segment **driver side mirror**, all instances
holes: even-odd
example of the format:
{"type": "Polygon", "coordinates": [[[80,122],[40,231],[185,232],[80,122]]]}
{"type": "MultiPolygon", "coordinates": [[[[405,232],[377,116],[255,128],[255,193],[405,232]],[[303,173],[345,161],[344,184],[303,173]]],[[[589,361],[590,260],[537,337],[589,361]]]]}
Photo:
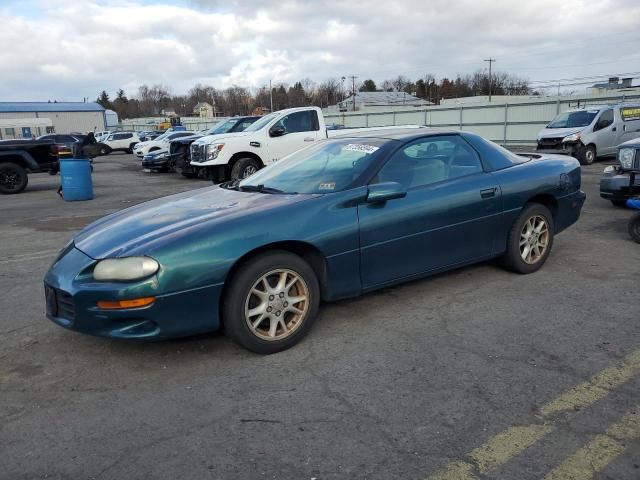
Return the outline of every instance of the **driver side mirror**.
{"type": "Polygon", "coordinates": [[[278,137],[282,136],[286,134],[286,130],[283,127],[279,126],[275,126],[270,129],[269,134],[272,137],[278,137]]]}
{"type": "Polygon", "coordinates": [[[404,198],[407,194],[406,190],[400,183],[394,182],[384,182],[376,184],[369,185],[366,200],[367,203],[378,203],[400,198],[404,198]]]}

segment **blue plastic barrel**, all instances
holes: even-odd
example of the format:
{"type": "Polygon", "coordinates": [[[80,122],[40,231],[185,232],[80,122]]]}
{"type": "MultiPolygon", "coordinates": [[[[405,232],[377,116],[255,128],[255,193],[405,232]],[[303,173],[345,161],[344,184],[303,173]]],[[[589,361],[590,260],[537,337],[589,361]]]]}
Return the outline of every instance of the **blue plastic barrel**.
{"type": "Polygon", "coordinates": [[[61,158],[59,162],[63,197],[65,201],[76,201],[91,200],[93,197],[93,190],[91,172],[91,165],[89,159],[71,158],[61,158]]]}

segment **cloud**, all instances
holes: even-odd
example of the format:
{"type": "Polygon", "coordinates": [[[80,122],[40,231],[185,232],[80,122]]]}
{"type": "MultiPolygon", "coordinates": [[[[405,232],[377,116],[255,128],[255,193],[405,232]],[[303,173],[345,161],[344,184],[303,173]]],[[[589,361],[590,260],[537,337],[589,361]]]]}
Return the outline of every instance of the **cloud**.
{"type": "Polygon", "coordinates": [[[0,13],[0,61],[3,66],[1,100],[76,100],[86,97],[94,98],[103,88],[112,93],[121,86],[132,96],[139,85],[162,83],[182,94],[197,82],[223,87],[234,84],[256,88],[273,82],[292,82],[306,77],[317,81],[354,74],[379,81],[402,74],[413,79],[430,72],[439,77],[471,72],[485,67],[483,60],[491,56],[498,59],[495,68],[535,80],[637,71],[638,56],[640,3],[632,0],[604,0],[599,2],[538,0],[532,2],[452,0],[376,2],[313,1],[193,0],[159,1],[144,0],[32,0],[24,2],[11,1],[0,13]]]}

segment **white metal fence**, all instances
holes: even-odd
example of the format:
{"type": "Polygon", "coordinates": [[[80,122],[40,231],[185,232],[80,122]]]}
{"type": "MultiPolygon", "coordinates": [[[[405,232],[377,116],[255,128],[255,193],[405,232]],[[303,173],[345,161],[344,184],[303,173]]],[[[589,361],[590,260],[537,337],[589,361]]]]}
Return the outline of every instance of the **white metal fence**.
{"type": "Polygon", "coordinates": [[[341,124],[348,128],[418,124],[432,127],[464,130],[473,132],[503,145],[533,145],[536,141],[536,134],[558,114],[570,109],[587,105],[608,104],[623,102],[640,102],[640,92],[600,95],[592,95],[536,99],[532,98],[524,101],[515,99],[509,103],[496,103],[447,105],[391,112],[376,112],[368,113],[348,112],[337,114],[325,114],[327,124],[335,123],[341,124]]]}

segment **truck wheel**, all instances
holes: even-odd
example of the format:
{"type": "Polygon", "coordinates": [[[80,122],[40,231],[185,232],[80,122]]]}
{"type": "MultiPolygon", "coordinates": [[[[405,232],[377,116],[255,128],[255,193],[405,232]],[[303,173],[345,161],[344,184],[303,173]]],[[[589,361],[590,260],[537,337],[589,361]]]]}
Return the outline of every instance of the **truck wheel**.
{"type": "Polygon", "coordinates": [[[248,177],[258,171],[260,167],[257,161],[251,158],[240,158],[234,165],[231,172],[231,181],[240,180],[248,177]]]}
{"type": "Polygon", "coordinates": [[[596,148],[592,145],[588,145],[582,149],[580,155],[579,160],[582,165],[588,165],[593,164],[596,159],[596,148]]]}
{"type": "Polygon", "coordinates": [[[27,171],[20,165],[13,163],[6,162],[4,163],[0,163],[0,193],[5,194],[14,194],[22,192],[26,188],[28,181],[27,171]]]}
{"type": "Polygon", "coordinates": [[[640,243],[640,212],[634,214],[630,219],[628,223],[628,231],[630,236],[636,243],[640,243]]]}

